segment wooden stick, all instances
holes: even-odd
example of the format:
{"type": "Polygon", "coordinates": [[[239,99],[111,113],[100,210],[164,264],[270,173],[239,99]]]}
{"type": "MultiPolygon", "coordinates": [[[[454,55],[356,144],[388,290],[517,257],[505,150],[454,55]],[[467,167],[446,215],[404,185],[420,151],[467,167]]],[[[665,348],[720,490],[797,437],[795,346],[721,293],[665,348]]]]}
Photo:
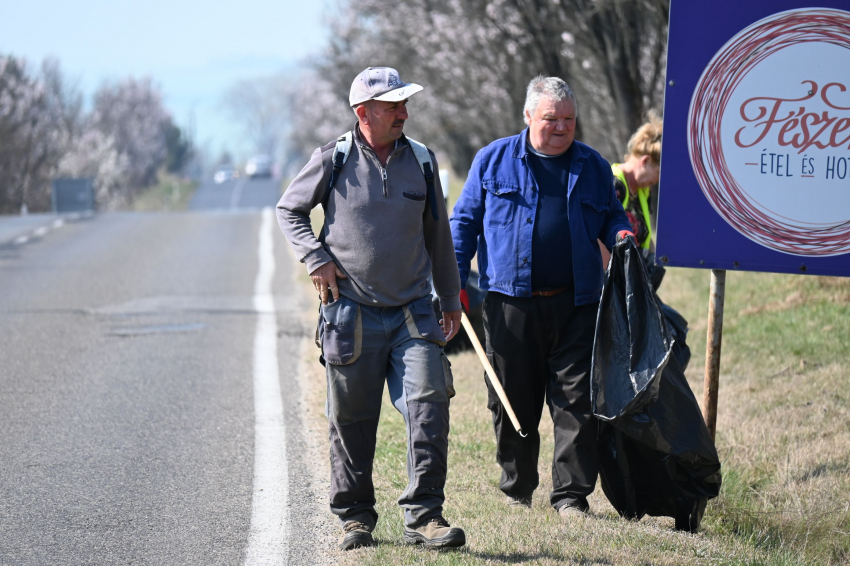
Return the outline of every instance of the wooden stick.
{"type": "Polygon", "coordinates": [[[704,385],[704,419],[712,439],[715,439],[721,351],[723,316],[724,307],[726,270],[712,270],[711,279],[709,304],[704,385]]]}
{"type": "Polygon", "coordinates": [[[462,312],[461,322],[486,372],[489,381],[507,412],[510,419],[516,430],[521,437],[527,437],[527,434],[523,433],[521,426],[515,414],[503,388],[496,375],[495,371],[490,363],[482,346],[476,335],[475,330],[468,318],[465,312],[462,312]]]}

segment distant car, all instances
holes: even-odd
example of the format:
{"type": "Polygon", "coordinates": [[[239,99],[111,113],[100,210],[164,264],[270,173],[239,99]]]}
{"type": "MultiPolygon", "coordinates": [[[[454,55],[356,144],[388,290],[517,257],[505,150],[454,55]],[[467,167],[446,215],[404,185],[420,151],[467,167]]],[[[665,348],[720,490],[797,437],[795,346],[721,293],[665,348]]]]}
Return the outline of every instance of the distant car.
{"type": "Polygon", "coordinates": [[[233,166],[229,165],[223,165],[218,167],[214,175],[213,179],[216,184],[221,184],[227,181],[238,177],[238,172],[233,166]]]}
{"type": "Polygon", "coordinates": [[[271,159],[265,155],[257,155],[249,159],[246,165],[245,170],[246,175],[251,178],[262,177],[270,177],[272,174],[271,165],[272,167],[271,159]]]}

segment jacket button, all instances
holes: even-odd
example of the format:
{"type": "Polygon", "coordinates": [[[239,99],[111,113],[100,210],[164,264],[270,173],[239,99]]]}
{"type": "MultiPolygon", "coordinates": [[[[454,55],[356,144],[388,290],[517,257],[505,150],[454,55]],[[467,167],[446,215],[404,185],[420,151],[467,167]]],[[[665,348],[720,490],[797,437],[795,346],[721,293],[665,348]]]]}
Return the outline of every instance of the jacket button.
{"type": "Polygon", "coordinates": [[[527,218],[527,223],[532,223],[532,219],[531,218],[527,218]]]}
{"type": "Polygon", "coordinates": [[[527,264],[528,263],[528,259],[527,258],[523,258],[523,264],[527,264]]]}

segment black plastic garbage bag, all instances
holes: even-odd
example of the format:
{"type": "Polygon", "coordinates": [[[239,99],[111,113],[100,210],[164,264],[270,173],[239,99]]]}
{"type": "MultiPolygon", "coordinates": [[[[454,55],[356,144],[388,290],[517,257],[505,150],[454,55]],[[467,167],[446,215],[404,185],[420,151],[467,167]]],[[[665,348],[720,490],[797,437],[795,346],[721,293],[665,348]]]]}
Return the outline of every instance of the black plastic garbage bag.
{"type": "MultiPolygon", "coordinates": [[[[687,320],[677,311],[668,305],[663,304],[656,296],[674,340],[673,353],[677,358],[683,370],[687,368],[691,355],[690,349],[686,342],[688,330],[687,320]]],[[[643,260],[652,289],[657,293],[666,273],[666,269],[655,262],[656,254],[648,249],[640,249],[640,253],[643,260]]]]}
{"type": "Polygon", "coordinates": [[[591,397],[594,415],[600,420],[598,440],[602,488],[614,508],[624,517],[638,519],[645,515],[675,517],[676,528],[693,531],[699,527],[707,500],[718,495],[721,483],[720,462],[696,400],[673,352],[675,344],[665,316],[642,263],[640,253],[628,238],[616,245],[607,272],[598,314],[591,372],[591,397]]]}
{"type": "Polygon", "coordinates": [[[686,319],[677,311],[670,306],[663,303],[658,299],[659,305],[667,323],[669,329],[674,340],[672,352],[678,361],[683,371],[687,369],[691,356],[690,349],[686,342],[688,330],[688,324],[686,319]]]}

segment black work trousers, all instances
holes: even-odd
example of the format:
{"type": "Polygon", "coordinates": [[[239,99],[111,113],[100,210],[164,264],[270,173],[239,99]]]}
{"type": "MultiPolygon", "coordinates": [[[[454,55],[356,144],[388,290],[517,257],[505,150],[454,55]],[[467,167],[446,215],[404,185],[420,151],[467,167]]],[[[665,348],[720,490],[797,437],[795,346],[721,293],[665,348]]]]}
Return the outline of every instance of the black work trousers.
{"type": "Polygon", "coordinates": [[[488,406],[492,412],[497,444],[497,460],[502,468],[500,487],[505,494],[519,498],[529,497],[539,484],[538,461],[540,446],[539,424],[545,399],[553,421],[555,446],[552,467],[553,490],[549,501],[557,509],[566,504],[587,508],[586,497],[594,490],[599,467],[596,443],[597,423],[591,412],[589,376],[598,303],[574,306],[574,292],[568,290],[550,297],[513,297],[489,291],[484,301],[484,322],[487,354],[527,437],[523,438],[516,432],[504,408],[488,382],[488,406]]]}

